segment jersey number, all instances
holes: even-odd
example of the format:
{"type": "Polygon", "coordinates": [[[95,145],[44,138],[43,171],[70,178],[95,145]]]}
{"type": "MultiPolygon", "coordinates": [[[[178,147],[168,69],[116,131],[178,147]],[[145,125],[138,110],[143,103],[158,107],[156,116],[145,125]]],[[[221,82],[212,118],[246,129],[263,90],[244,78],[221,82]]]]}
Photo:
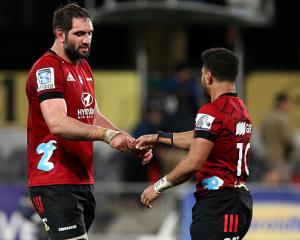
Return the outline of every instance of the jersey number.
{"type": "Polygon", "coordinates": [[[49,171],[53,169],[54,168],[54,164],[51,162],[49,162],[54,150],[57,148],[54,144],[57,143],[55,140],[51,140],[48,142],[39,144],[36,150],[37,154],[43,154],[38,164],[37,169],[45,171],[49,171]]]}
{"type": "Polygon", "coordinates": [[[248,152],[250,148],[250,143],[248,143],[244,149],[244,143],[237,143],[237,148],[239,152],[238,160],[237,165],[237,176],[241,176],[242,162],[243,158],[244,159],[245,171],[248,176],[249,174],[249,169],[248,169],[246,161],[247,159],[246,157],[248,152]]]}

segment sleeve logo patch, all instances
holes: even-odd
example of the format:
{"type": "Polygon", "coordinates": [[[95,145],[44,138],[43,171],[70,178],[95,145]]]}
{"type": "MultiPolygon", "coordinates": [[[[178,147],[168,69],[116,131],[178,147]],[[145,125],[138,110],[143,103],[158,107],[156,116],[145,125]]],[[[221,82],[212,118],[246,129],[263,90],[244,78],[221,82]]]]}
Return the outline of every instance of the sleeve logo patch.
{"type": "Polygon", "coordinates": [[[198,116],[196,118],[195,122],[196,120],[195,130],[210,130],[213,122],[215,118],[216,117],[211,116],[207,114],[204,114],[200,113],[196,115],[198,116]]]}
{"type": "Polygon", "coordinates": [[[38,87],[37,91],[39,92],[45,90],[50,89],[54,89],[55,87],[54,74],[54,70],[51,66],[51,68],[44,68],[37,70],[36,74],[38,87]]]}

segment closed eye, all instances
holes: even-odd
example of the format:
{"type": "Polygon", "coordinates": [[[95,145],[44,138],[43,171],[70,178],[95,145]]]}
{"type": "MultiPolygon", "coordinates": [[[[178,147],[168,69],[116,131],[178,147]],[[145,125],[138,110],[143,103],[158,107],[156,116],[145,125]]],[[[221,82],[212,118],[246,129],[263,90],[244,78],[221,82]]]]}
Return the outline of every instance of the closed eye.
{"type": "Polygon", "coordinates": [[[93,31],[87,32],[81,31],[77,31],[79,32],[76,32],[73,34],[79,37],[84,36],[86,34],[88,34],[90,37],[92,35],[93,31]]]}

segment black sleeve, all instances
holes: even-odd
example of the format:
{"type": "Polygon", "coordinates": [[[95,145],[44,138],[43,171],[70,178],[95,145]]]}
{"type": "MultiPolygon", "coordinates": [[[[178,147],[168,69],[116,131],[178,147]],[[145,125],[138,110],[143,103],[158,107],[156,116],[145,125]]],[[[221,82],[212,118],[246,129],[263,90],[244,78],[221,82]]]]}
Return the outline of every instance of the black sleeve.
{"type": "Polygon", "coordinates": [[[40,103],[45,100],[57,98],[64,98],[63,92],[57,91],[51,91],[49,92],[45,92],[39,95],[38,98],[40,102],[40,103]]]}
{"type": "Polygon", "coordinates": [[[194,138],[203,138],[208,140],[212,142],[215,142],[216,140],[217,135],[216,137],[216,135],[208,131],[200,130],[195,130],[194,133],[194,138]]]}

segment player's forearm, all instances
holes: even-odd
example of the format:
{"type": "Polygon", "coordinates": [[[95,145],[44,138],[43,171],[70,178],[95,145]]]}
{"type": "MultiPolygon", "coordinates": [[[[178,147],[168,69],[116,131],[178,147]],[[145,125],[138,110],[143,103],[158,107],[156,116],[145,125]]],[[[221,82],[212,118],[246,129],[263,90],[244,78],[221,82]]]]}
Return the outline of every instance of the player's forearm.
{"type": "Polygon", "coordinates": [[[213,148],[214,144],[214,143],[208,140],[204,139],[194,139],[191,144],[191,145],[190,149],[188,153],[167,176],[168,181],[170,181],[173,186],[180,184],[188,180],[196,172],[201,168],[207,158],[208,158],[209,154],[213,148]]]}
{"type": "Polygon", "coordinates": [[[192,178],[194,174],[194,172],[190,173],[186,173],[185,175],[178,176],[176,179],[175,177],[172,181],[172,177],[167,176],[168,180],[168,181],[172,183],[172,186],[176,186],[186,182],[192,178]]]}
{"type": "Polygon", "coordinates": [[[167,189],[172,187],[183,183],[187,181],[200,169],[208,155],[209,151],[212,147],[211,146],[207,147],[204,146],[203,148],[207,148],[207,152],[205,149],[205,151],[201,153],[201,150],[195,141],[191,144],[191,147],[188,153],[176,166],[168,175],[162,178],[154,184],[154,190],[158,193],[160,193],[167,189]]]}
{"type": "Polygon", "coordinates": [[[108,129],[101,127],[96,126],[83,123],[75,119],[68,117],[63,117],[50,125],[49,127],[50,131],[53,135],[62,137],[71,140],[93,141],[95,140],[108,142],[108,129]]]}
{"type": "Polygon", "coordinates": [[[158,135],[158,142],[161,143],[169,145],[172,145],[178,148],[185,149],[189,149],[193,139],[193,131],[186,131],[188,132],[174,133],[169,133],[159,132],[158,135]]]}
{"type": "Polygon", "coordinates": [[[189,180],[194,174],[197,170],[190,165],[188,157],[186,156],[169,174],[162,178],[157,181],[154,185],[154,191],[158,193],[161,193],[166,190],[173,187],[181,184],[189,180]]]}
{"type": "Polygon", "coordinates": [[[197,161],[192,160],[193,156],[187,155],[178,163],[178,164],[167,176],[168,181],[174,186],[179,185],[189,180],[200,168],[202,164],[201,164],[197,161]]]}
{"type": "Polygon", "coordinates": [[[173,136],[173,145],[179,148],[185,149],[189,149],[191,145],[193,139],[194,131],[186,131],[188,132],[174,133],[173,136]]]}

